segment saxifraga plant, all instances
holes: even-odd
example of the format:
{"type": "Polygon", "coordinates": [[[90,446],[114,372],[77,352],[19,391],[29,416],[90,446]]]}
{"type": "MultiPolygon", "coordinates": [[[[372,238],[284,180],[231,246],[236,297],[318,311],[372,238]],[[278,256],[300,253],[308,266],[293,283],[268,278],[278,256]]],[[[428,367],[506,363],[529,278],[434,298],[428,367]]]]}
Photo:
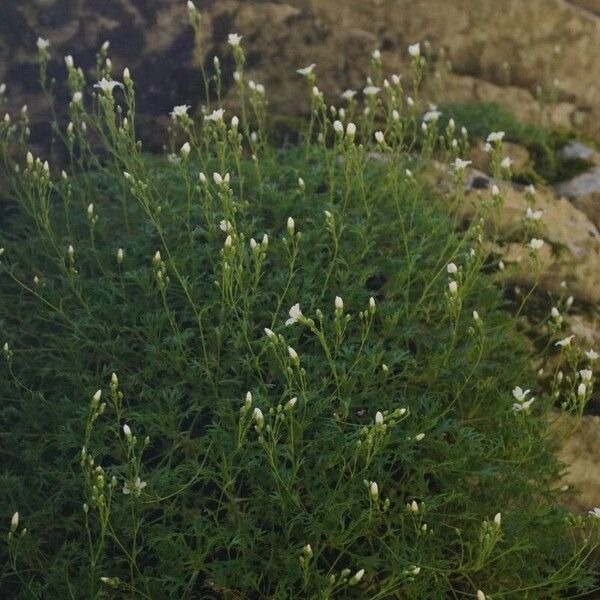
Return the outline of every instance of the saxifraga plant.
{"type": "MultiPolygon", "coordinates": [[[[198,124],[183,105],[173,110],[174,131],[186,141],[168,160],[143,155],[135,137],[133,80],[128,72],[118,84],[102,59],[92,110],[86,110],[83,78],[68,59],[72,122],[63,134],[73,172],[55,178],[48,164],[27,153],[26,115],[0,126],[2,155],[12,190],[6,197],[0,298],[5,364],[1,382],[2,514],[13,515],[3,546],[0,588],[6,598],[224,598],[228,599],[561,598],[577,596],[594,586],[587,559],[595,547],[593,522],[574,517],[563,507],[560,474],[547,419],[552,402],[542,395],[534,402],[510,391],[530,378],[526,348],[502,305],[501,293],[479,272],[488,257],[478,220],[458,236],[450,198],[439,198],[422,177],[429,156],[456,159],[464,140],[455,143],[452,128],[439,135],[434,114],[419,120],[418,85],[424,65],[417,46],[410,47],[416,74],[413,101],[406,103],[399,78],[381,84],[377,55],[366,95],[369,111],[358,118],[352,93],[346,111],[327,109],[311,68],[304,69],[314,103],[303,147],[281,152],[266,145],[266,105],[263,86],[246,85],[239,36],[229,36],[236,60],[242,116],[226,122],[222,110],[209,108],[198,124]]],[[[464,162],[455,161],[456,197],[461,197],[464,162]]],[[[40,52],[43,68],[49,51],[42,42],[40,52]]]]}

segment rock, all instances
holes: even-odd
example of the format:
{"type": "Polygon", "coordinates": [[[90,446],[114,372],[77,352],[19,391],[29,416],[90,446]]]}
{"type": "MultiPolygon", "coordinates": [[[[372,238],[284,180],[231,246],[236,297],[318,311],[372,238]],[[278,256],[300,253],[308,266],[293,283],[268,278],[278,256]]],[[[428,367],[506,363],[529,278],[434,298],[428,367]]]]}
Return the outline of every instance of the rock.
{"type": "Polygon", "coordinates": [[[467,171],[465,181],[466,193],[464,201],[458,208],[461,217],[469,219],[481,214],[482,207],[492,207],[491,187],[497,184],[504,199],[502,208],[498,210],[482,208],[485,219],[484,227],[487,234],[496,236],[492,246],[494,251],[501,255],[508,268],[499,275],[502,279],[516,285],[527,287],[538,285],[556,295],[561,295],[563,280],[579,302],[593,304],[600,302],[600,233],[592,221],[569,201],[563,198],[556,198],[550,188],[538,187],[532,204],[526,196],[526,189],[522,186],[496,181],[485,173],[472,169],[467,171]],[[541,238],[546,242],[537,253],[537,265],[531,258],[527,242],[533,237],[541,238]],[[525,219],[528,207],[544,212],[539,221],[525,219]]]}
{"type": "MultiPolygon", "coordinates": [[[[532,168],[532,162],[529,153],[526,148],[517,144],[509,142],[503,142],[504,155],[510,158],[513,162],[511,169],[514,174],[518,174],[526,171],[532,168]]],[[[489,170],[489,155],[483,149],[483,144],[481,143],[471,147],[468,159],[472,160],[474,168],[482,171],[489,170]]]]}
{"type": "Polygon", "coordinates": [[[582,512],[586,512],[591,509],[600,505],[600,469],[598,469],[598,463],[600,459],[600,417],[587,415],[583,417],[579,425],[574,418],[564,415],[565,422],[562,429],[570,432],[567,436],[564,445],[559,454],[559,458],[567,464],[564,480],[568,485],[575,487],[579,493],[572,501],[572,506],[582,512]]]}
{"type": "Polygon", "coordinates": [[[578,208],[587,215],[596,226],[600,228],[600,167],[595,167],[568,181],[560,183],[555,186],[555,191],[557,195],[567,198],[578,208]]]}
{"type": "Polygon", "coordinates": [[[575,335],[579,346],[588,349],[593,349],[600,352],[600,320],[589,315],[568,315],[565,317],[566,329],[575,335]]]}
{"type": "MultiPolygon", "coordinates": [[[[328,102],[339,102],[339,92],[348,87],[361,89],[370,66],[370,52],[381,48],[385,74],[399,72],[409,78],[408,44],[429,39],[431,52],[423,45],[434,75],[426,78],[427,100],[486,100],[500,102],[524,122],[545,122],[583,129],[591,135],[600,133],[600,19],[591,10],[597,0],[575,0],[580,6],[561,0],[504,0],[501,12],[495,0],[463,0],[459,6],[446,0],[369,0],[269,1],[225,0],[197,3],[202,16],[201,47],[196,50],[184,0],[155,0],[148,2],[122,0],[100,3],[65,0],[32,0],[4,4],[0,34],[0,82],[7,82],[8,111],[15,113],[24,102],[29,105],[35,135],[36,123],[47,122],[49,111],[37,84],[35,40],[38,35],[51,40],[49,74],[57,79],[59,99],[65,100],[63,55],[72,54],[87,74],[90,85],[94,80],[95,52],[104,40],[111,40],[110,53],[116,74],[126,65],[133,73],[139,95],[137,107],[139,115],[166,115],[174,104],[190,103],[196,109],[205,99],[197,62],[212,72],[212,57],[219,54],[223,67],[223,92],[229,107],[235,103],[231,76],[232,58],[226,34],[236,31],[244,37],[248,76],[265,84],[272,112],[282,115],[305,115],[310,104],[305,83],[295,70],[314,61],[317,65],[317,81],[328,102]],[[560,100],[542,111],[534,95],[537,86],[548,89],[548,72],[557,76],[560,100]],[[448,60],[453,64],[450,73],[444,66],[448,60]],[[553,51],[557,44],[563,45],[559,54],[553,51]]],[[[47,139],[46,129],[36,137],[41,142],[47,139]]]]}
{"type": "Polygon", "coordinates": [[[582,160],[600,166],[600,152],[586,145],[576,141],[571,141],[559,150],[559,158],[566,160],[582,160]]]}
{"type": "Polygon", "coordinates": [[[595,14],[600,15],[600,3],[596,0],[568,0],[569,3],[577,6],[583,9],[595,14]]]}

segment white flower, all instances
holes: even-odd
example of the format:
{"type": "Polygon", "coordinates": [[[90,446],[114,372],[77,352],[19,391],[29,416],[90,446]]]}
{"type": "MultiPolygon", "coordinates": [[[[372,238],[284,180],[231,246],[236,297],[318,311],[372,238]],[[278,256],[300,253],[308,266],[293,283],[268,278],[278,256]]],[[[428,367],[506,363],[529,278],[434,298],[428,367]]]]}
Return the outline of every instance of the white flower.
{"type": "Polygon", "coordinates": [[[513,160],[509,157],[504,157],[500,164],[501,168],[508,169],[510,168],[513,163],[513,160]]]}
{"type": "Polygon", "coordinates": [[[415,102],[413,98],[409,96],[406,98],[406,102],[409,107],[413,107],[415,104],[415,102]]]}
{"type": "Polygon", "coordinates": [[[373,96],[379,93],[380,92],[380,88],[376,86],[370,85],[363,89],[363,94],[366,96],[373,96]]]}
{"type": "Polygon", "coordinates": [[[440,112],[442,111],[434,110],[430,110],[425,113],[423,117],[423,122],[427,123],[432,122],[437,122],[442,113],[440,112]]]}
{"type": "Polygon", "coordinates": [[[301,75],[306,77],[310,76],[313,72],[317,64],[313,63],[312,64],[306,67],[298,69],[296,72],[301,75]]]}
{"type": "Polygon", "coordinates": [[[595,361],[600,356],[595,350],[591,349],[585,352],[585,356],[591,361],[595,361]]]}
{"type": "Polygon", "coordinates": [[[128,424],[124,424],[123,427],[123,432],[125,436],[127,439],[131,439],[132,437],[132,431],[128,424]]]}
{"type": "Polygon", "coordinates": [[[222,231],[227,233],[227,232],[231,231],[233,227],[231,223],[227,220],[221,220],[219,224],[219,227],[222,231]]]}
{"type": "Polygon", "coordinates": [[[383,414],[379,411],[377,411],[375,417],[375,422],[377,425],[381,425],[384,423],[384,419],[383,414]]]}
{"type": "Polygon", "coordinates": [[[544,240],[536,238],[532,238],[529,243],[528,245],[529,247],[532,251],[536,251],[540,249],[544,244],[544,240]]]}
{"type": "Polygon", "coordinates": [[[477,596],[477,600],[486,600],[486,597],[483,591],[482,590],[478,590],[476,596],[477,596]]]}
{"type": "Polygon", "coordinates": [[[458,285],[456,281],[450,281],[448,285],[449,293],[453,296],[457,294],[458,290],[458,285]]]}
{"type": "Polygon", "coordinates": [[[551,311],[551,315],[554,319],[558,319],[560,318],[560,314],[559,310],[555,307],[552,307],[551,311]]]}
{"type": "Polygon", "coordinates": [[[425,436],[425,433],[418,433],[414,438],[414,440],[418,442],[423,440],[425,436]]]}
{"type": "Polygon", "coordinates": [[[493,132],[488,135],[486,139],[488,143],[498,142],[502,141],[505,135],[505,132],[501,131],[497,132],[493,132]]]}
{"type": "Polygon", "coordinates": [[[64,57],[65,64],[67,68],[73,68],[74,66],[74,60],[72,55],[68,55],[64,57]]]}
{"type": "Polygon", "coordinates": [[[127,82],[131,80],[131,76],[130,71],[128,67],[125,67],[123,70],[123,79],[126,83],[127,82]]]}
{"type": "Polygon", "coordinates": [[[120,247],[117,251],[117,260],[119,264],[123,262],[124,256],[124,250],[121,248],[120,247]]]}
{"type": "Polygon", "coordinates": [[[382,145],[385,143],[385,139],[384,134],[382,131],[376,131],[374,135],[376,140],[378,144],[382,145]]]}
{"type": "Polygon", "coordinates": [[[376,306],[376,302],[374,298],[374,297],[371,296],[369,299],[369,309],[372,311],[374,311],[376,306]]]}
{"type": "Polygon", "coordinates": [[[269,338],[272,339],[276,339],[276,334],[269,328],[264,328],[265,335],[269,338]]]}
{"type": "Polygon", "coordinates": [[[81,103],[83,96],[81,92],[79,91],[75,91],[72,97],[72,101],[74,104],[78,104],[81,103]]]}
{"type": "Polygon", "coordinates": [[[534,402],[535,398],[531,398],[530,400],[524,402],[518,403],[514,403],[512,407],[514,412],[516,413],[518,412],[527,411],[533,402],[534,402]]]}
{"type": "Polygon", "coordinates": [[[342,122],[339,120],[335,120],[333,124],[334,131],[339,135],[343,134],[344,128],[342,122]]]}
{"type": "Polygon", "coordinates": [[[594,517],[600,519],[600,508],[596,507],[591,510],[588,511],[588,515],[589,514],[594,517]]]}
{"type": "Polygon", "coordinates": [[[340,94],[341,98],[342,98],[349,101],[353,99],[357,93],[356,90],[348,89],[342,93],[340,94]]]}
{"type": "Polygon", "coordinates": [[[408,49],[409,55],[413,57],[413,58],[417,58],[420,57],[420,43],[414,43],[416,44],[409,45],[408,49]]]}
{"type": "Polygon", "coordinates": [[[501,525],[501,522],[502,516],[500,512],[498,512],[494,517],[494,524],[498,527],[502,526],[501,525]]]}
{"type": "Polygon", "coordinates": [[[36,43],[38,50],[42,51],[47,49],[50,45],[50,43],[48,39],[43,39],[45,38],[38,37],[36,43]]]}
{"type": "Polygon", "coordinates": [[[240,45],[242,38],[243,37],[236,33],[230,33],[228,36],[228,44],[233,47],[238,46],[240,45]]]}
{"type": "Polygon", "coordinates": [[[94,204],[92,203],[90,203],[87,208],[86,210],[87,216],[88,218],[92,218],[94,214],[94,204]]]}
{"type": "Polygon", "coordinates": [[[488,153],[490,153],[492,149],[492,147],[490,143],[486,142],[483,146],[482,148],[483,152],[488,153]]]}
{"type": "Polygon", "coordinates": [[[297,402],[297,397],[293,397],[287,402],[284,408],[284,410],[289,411],[291,411],[296,404],[297,402]]]}
{"type": "Polygon", "coordinates": [[[224,247],[227,248],[231,248],[233,243],[233,239],[231,235],[227,235],[227,236],[224,243],[224,247]]]}
{"type": "Polygon", "coordinates": [[[456,170],[463,170],[473,162],[469,160],[464,160],[457,157],[454,162],[453,165],[456,170]]]}
{"type": "Polygon", "coordinates": [[[192,107],[188,105],[176,105],[178,106],[174,106],[172,111],[170,112],[170,116],[174,118],[181,118],[186,115],[188,114],[188,110],[192,107]]]}
{"type": "Polygon", "coordinates": [[[570,346],[573,338],[576,336],[572,335],[571,335],[555,343],[555,346],[566,347],[570,346]]]}
{"type": "Polygon", "coordinates": [[[182,146],[180,150],[181,153],[184,158],[188,157],[191,151],[191,147],[189,143],[190,142],[185,142],[182,146]]]}
{"type": "Polygon", "coordinates": [[[295,362],[299,360],[299,358],[297,352],[290,346],[288,346],[288,353],[291,360],[295,362]]]}
{"type": "Polygon", "coordinates": [[[130,488],[129,483],[125,483],[123,487],[123,492],[126,496],[132,493],[138,497],[146,486],[147,486],[147,482],[141,480],[141,479],[138,475],[132,483],[130,488]]]}
{"type": "Polygon", "coordinates": [[[375,49],[372,53],[371,55],[374,60],[377,61],[381,60],[381,53],[379,49],[375,49]]]}
{"type": "Polygon", "coordinates": [[[214,110],[210,115],[205,116],[205,120],[216,122],[222,121],[224,116],[225,111],[226,110],[222,108],[214,110]]]}
{"type": "Polygon", "coordinates": [[[532,183],[525,188],[525,189],[526,194],[528,194],[532,196],[535,195],[536,191],[535,187],[532,183]]]}
{"type": "Polygon", "coordinates": [[[19,521],[19,512],[17,511],[12,515],[11,520],[11,531],[15,532],[18,527],[19,521]]]}
{"type": "Polygon", "coordinates": [[[500,191],[497,185],[493,184],[491,192],[493,197],[497,197],[500,196],[500,191]]]}
{"type": "Polygon", "coordinates": [[[516,386],[512,391],[513,396],[517,401],[522,402],[525,400],[530,391],[529,389],[525,390],[523,390],[520,386],[516,386]]]}
{"type": "Polygon", "coordinates": [[[340,296],[336,296],[334,302],[336,312],[342,313],[344,309],[344,305],[343,300],[340,296]]]}
{"type": "Polygon", "coordinates": [[[537,220],[541,219],[545,211],[541,210],[534,210],[530,207],[528,207],[526,213],[526,218],[529,220],[537,220]]]}
{"type": "Polygon", "coordinates": [[[290,216],[287,220],[287,230],[289,234],[289,235],[293,235],[295,230],[295,223],[294,219],[290,216]]]}
{"type": "Polygon", "coordinates": [[[582,382],[578,385],[577,392],[578,399],[579,398],[583,398],[585,397],[587,392],[587,388],[586,383],[582,382]]]}
{"type": "Polygon", "coordinates": [[[97,403],[100,401],[102,393],[101,388],[94,393],[93,398],[94,402],[97,403]]]}
{"type": "Polygon", "coordinates": [[[106,93],[111,94],[114,88],[117,87],[123,88],[123,84],[119,82],[113,80],[109,80],[104,78],[92,86],[101,90],[106,93]]]}
{"type": "Polygon", "coordinates": [[[582,381],[587,382],[591,381],[593,374],[592,370],[588,369],[583,369],[579,371],[580,378],[581,376],[582,381]]]}
{"type": "Polygon", "coordinates": [[[455,274],[458,272],[458,268],[456,264],[452,262],[450,264],[449,262],[446,269],[448,274],[455,274]]]}
{"type": "Polygon", "coordinates": [[[353,139],[356,133],[356,126],[353,122],[349,122],[346,127],[346,135],[351,139],[353,139]]]}
{"type": "Polygon", "coordinates": [[[303,316],[299,303],[294,304],[289,310],[289,319],[286,320],[285,325],[288,326],[297,323],[303,316]]]}

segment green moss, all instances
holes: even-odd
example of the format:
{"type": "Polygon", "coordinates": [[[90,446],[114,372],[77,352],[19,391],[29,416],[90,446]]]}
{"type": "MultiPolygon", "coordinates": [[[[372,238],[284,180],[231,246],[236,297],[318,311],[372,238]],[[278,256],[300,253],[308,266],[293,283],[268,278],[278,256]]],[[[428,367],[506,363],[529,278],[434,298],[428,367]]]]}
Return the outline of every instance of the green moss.
{"type": "Polygon", "coordinates": [[[568,179],[586,170],[590,166],[583,160],[563,160],[558,157],[558,150],[573,138],[569,134],[519,122],[514,115],[497,104],[492,102],[450,103],[443,105],[443,116],[446,124],[449,118],[454,118],[458,126],[466,126],[471,138],[484,139],[491,131],[505,131],[506,140],[524,146],[529,152],[534,164],[533,172],[521,173],[517,174],[516,180],[525,183],[536,183],[541,182],[552,183],[568,179]]]}

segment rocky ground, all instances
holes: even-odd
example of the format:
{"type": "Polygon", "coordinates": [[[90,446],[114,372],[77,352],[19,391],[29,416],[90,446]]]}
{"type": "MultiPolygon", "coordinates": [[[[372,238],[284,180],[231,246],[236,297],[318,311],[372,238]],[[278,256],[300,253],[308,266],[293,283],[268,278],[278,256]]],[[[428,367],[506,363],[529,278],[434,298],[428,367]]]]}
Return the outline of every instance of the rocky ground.
{"type": "MultiPolygon", "coordinates": [[[[537,295],[551,308],[554,299],[573,294],[574,302],[565,319],[565,329],[575,334],[579,342],[600,350],[600,154],[593,140],[600,140],[600,10],[599,0],[505,0],[500,8],[496,0],[421,0],[291,0],[287,2],[240,0],[196,0],[203,17],[201,50],[196,52],[184,0],[108,0],[98,3],[81,0],[35,0],[4,4],[0,21],[0,83],[6,82],[7,109],[14,111],[28,104],[35,144],[43,146],[48,141],[48,105],[38,90],[35,42],[38,35],[51,40],[50,76],[56,78],[60,104],[65,106],[63,57],[71,53],[92,80],[98,46],[109,39],[115,74],[128,65],[137,83],[138,108],[142,122],[157,123],[177,104],[190,104],[196,110],[203,101],[198,62],[213,70],[213,55],[222,57],[226,105],[231,106],[232,58],[226,35],[236,31],[243,36],[249,76],[266,85],[271,114],[303,117],[309,108],[305,82],[295,69],[314,62],[319,86],[329,100],[335,102],[343,88],[362,88],[373,49],[380,48],[385,72],[408,73],[407,44],[422,41],[432,67],[426,83],[427,97],[434,102],[494,101],[509,110],[520,121],[563,131],[571,141],[558,150],[557,160],[584,165],[574,176],[537,186],[534,209],[544,211],[538,235],[547,242],[541,250],[541,285],[537,295]]],[[[505,198],[505,208],[489,226],[499,229],[501,242],[494,249],[508,267],[498,275],[508,287],[528,288],[534,280],[522,242],[527,208],[532,206],[524,185],[496,183],[487,173],[487,158],[475,144],[471,158],[476,168],[469,172],[463,215],[468,218],[483,192],[498,184],[505,198]]],[[[600,505],[600,472],[597,466],[600,420],[590,414],[570,435],[562,455],[570,465],[568,479],[582,488],[581,508],[600,505]]],[[[534,169],[527,147],[512,144],[506,147],[516,174],[534,169]]],[[[541,312],[524,316],[524,328],[534,330],[546,317],[541,312]]],[[[160,146],[149,133],[144,141],[149,148],[160,146]]],[[[599,412],[600,402],[593,398],[590,413],[599,412]]]]}
{"type": "Polygon", "coordinates": [[[186,103],[196,107],[203,100],[197,61],[211,71],[214,54],[224,58],[225,87],[231,86],[231,55],[226,36],[235,30],[244,36],[249,76],[266,84],[272,111],[284,115],[302,115],[308,110],[304,82],[294,71],[305,64],[316,63],[319,86],[331,100],[347,87],[361,88],[372,50],[380,48],[386,71],[407,73],[407,44],[428,39],[437,74],[430,80],[431,95],[446,100],[497,100],[524,121],[544,120],[551,125],[572,128],[589,136],[600,135],[600,6],[597,0],[505,0],[500,8],[496,0],[423,0],[417,3],[406,0],[291,0],[287,2],[256,0],[196,0],[203,17],[201,50],[197,54],[184,0],[108,0],[98,3],[81,0],[31,0],[3,4],[0,26],[0,82],[7,83],[10,107],[16,108],[27,102],[34,121],[45,122],[47,114],[38,90],[34,43],[38,35],[51,40],[52,57],[48,72],[59,80],[64,77],[63,55],[72,54],[85,71],[94,67],[96,50],[108,39],[116,74],[126,65],[140,82],[138,99],[140,115],[165,116],[174,104],[186,103]],[[540,110],[540,96],[546,106],[551,98],[551,106],[540,110]]]}

